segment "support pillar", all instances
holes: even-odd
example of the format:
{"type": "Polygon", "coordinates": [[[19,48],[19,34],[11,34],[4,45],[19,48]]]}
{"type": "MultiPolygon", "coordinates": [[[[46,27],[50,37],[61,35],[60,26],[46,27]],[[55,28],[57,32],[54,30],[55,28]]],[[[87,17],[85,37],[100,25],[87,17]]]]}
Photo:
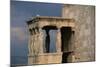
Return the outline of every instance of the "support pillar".
{"type": "Polygon", "coordinates": [[[61,34],[60,29],[59,27],[57,31],[57,35],[56,38],[57,36],[56,41],[56,48],[57,52],[61,52],[61,34]]]}
{"type": "Polygon", "coordinates": [[[37,29],[35,27],[35,33],[36,33],[34,37],[34,48],[33,46],[34,50],[34,54],[35,52],[36,56],[39,52],[39,33],[37,29]]]}
{"type": "Polygon", "coordinates": [[[29,39],[29,43],[28,41],[29,45],[28,44],[29,51],[29,55],[33,55],[33,51],[34,39],[34,34],[35,36],[34,31],[35,30],[31,29],[29,39]]]}
{"type": "Polygon", "coordinates": [[[39,41],[40,49],[40,53],[43,53],[43,33],[42,28],[39,28],[39,41]]]}

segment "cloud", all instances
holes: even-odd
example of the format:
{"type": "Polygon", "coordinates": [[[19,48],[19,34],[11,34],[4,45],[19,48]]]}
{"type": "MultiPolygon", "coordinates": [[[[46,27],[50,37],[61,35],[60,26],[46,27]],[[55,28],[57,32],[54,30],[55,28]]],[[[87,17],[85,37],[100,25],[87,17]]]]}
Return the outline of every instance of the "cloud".
{"type": "Polygon", "coordinates": [[[11,39],[22,41],[23,41],[27,39],[27,33],[25,28],[21,27],[11,27],[11,39]]]}

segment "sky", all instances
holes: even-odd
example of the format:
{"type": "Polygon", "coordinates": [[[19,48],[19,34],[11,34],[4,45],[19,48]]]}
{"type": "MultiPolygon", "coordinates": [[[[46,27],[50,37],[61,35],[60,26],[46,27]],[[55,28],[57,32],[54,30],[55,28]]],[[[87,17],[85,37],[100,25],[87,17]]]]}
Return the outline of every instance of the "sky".
{"type": "Polygon", "coordinates": [[[59,16],[60,18],[61,14],[61,8],[62,8],[61,4],[54,4],[46,3],[32,2],[18,1],[11,1],[11,14],[10,12],[11,16],[11,56],[27,56],[28,54],[28,39],[29,33],[27,27],[26,21],[37,15],[37,14],[41,16],[59,16]]]}

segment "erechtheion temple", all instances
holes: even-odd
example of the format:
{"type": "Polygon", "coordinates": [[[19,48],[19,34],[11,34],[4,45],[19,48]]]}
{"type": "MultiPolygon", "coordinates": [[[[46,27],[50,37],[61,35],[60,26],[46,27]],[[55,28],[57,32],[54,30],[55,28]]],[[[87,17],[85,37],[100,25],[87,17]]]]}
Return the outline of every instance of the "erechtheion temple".
{"type": "Polygon", "coordinates": [[[82,5],[63,5],[62,12],[62,17],[57,17],[41,16],[37,16],[27,22],[29,32],[30,32],[28,48],[29,48],[28,60],[28,64],[30,65],[35,64],[46,64],[63,63],[75,62],[90,61],[94,61],[95,59],[95,8],[94,6],[82,5]],[[55,38],[53,39],[55,42],[53,49],[55,49],[55,51],[51,52],[50,49],[51,37],[53,37],[49,34],[51,30],[52,30],[56,31],[55,38]]]}

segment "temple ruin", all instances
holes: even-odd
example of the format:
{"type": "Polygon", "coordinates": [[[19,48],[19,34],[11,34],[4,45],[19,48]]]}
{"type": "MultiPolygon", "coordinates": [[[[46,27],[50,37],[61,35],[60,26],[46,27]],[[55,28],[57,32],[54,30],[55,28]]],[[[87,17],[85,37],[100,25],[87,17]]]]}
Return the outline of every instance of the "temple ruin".
{"type": "Polygon", "coordinates": [[[74,34],[75,20],[73,19],[69,19],[58,17],[46,17],[40,16],[42,17],[36,17],[34,18],[30,21],[28,21],[29,28],[30,34],[29,50],[29,64],[40,64],[55,63],[70,62],[74,61],[72,60],[71,59],[71,58],[68,61],[68,57],[71,57],[72,57],[74,45],[71,45],[71,38],[72,38],[74,34]],[[55,30],[57,31],[56,36],[56,41],[55,39],[56,44],[54,44],[56,47],[56,51],[54,52],[50,52],[50,36],[49,34],[50,30],[55,30]],[[46,36],[44,36],[43,29],[45,31],[46,35],[46,36]],[[42,37],[45,37],[45,40],[44,42],[43,40],[44,38],[42,37]],[[42,59],[42,63],[41,61],[42,59]]]}
{"type": "Polygon", "coordinates": [[[63,63],[75,62],[88,61],[93,61],[95,60],[94,43],[95,36],[94,35],[94,6],[90,6],[74,5],[64,5],[62,11],[62,17],[57,17],[39,16],[35,17],[27,22],[29,32],[30,32],[28,48],[29,48],[28,63],[29,65],[40,64],[46,64],[63,63]],[[52,44],[55,50],[51,51],[52,49],[50,48],[51,42],[51,40],[55,42],[56,43],[52,44]],[[49,32],[51,31],[51,30],[57,32],[54,34],[49,32]],[[52,35],[56,35],[55,36],[53,39],[51,39],[52,35]]]}

